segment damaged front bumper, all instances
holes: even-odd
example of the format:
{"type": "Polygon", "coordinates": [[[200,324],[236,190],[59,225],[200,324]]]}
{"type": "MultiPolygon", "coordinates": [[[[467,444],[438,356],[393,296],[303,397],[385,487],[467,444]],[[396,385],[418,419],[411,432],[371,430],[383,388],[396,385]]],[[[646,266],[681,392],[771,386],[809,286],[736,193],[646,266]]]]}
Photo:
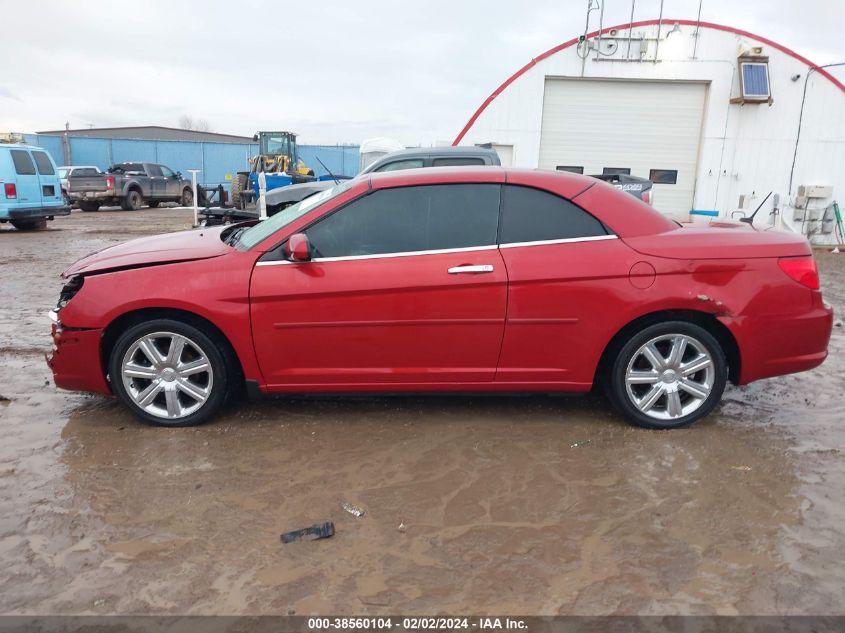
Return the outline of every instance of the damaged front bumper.
{"type": "Polygon", "coordinates": [[[57,387],[68,390],[86,391],[108,395],[112,393],[103,369],[101,359],[101,349],[102,329],[67,328],[62,326],[57,310],[52,310],[49,315],[52,322],[51,333],[53,344],[52,353],[45,355],[47,363],[53,373],[54,381],[57,387]]]}

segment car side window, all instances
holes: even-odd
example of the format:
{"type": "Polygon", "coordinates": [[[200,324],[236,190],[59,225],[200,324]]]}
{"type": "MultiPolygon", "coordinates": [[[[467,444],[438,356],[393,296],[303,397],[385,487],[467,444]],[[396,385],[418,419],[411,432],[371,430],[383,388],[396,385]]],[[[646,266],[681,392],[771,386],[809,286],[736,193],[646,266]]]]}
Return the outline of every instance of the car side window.
{"type": "Polygon", "coordinates": [[[152,164],[147,166],[146,172],[148,176],[153,177],[160,177],[163,175],[163,171],[160,166],[152,164]]]}
{"type": "Polygon", "coordinates": [[[552,193],[530,187],[513,185],[505,185],[503,189],[499,239],[499,244],[507,244],[600,236],[609,234],[603,224],[597,219],[571,202],[552,193]]]}
{"type": "Polygon", "coordinates": [[[161,166],[158,166],[162,174],[165,178],[171,178],[175,176],[175,173],[167,167],[163,165],[159,165],[161,166]]]}
{"type": "Polygon", "coordinates": [[[400,160],[388,163],[376,169],[377,172],[385,172],[409,169],[418,168],[422,168],[424,164],[423,159],[407,159],[405,160],[400,160]]]}
{"type": "Polygon", "coordinates": [[[500,184],[453,184],[439,185],[411,186],[377,190],[350,203],[322,220],[306,230],[315,258],[361,256],[474,247],[496,245],[500,184]]]}
{"type": "Polygon", "coordinates": [[[28,151],[24,150],[12,149],[10,152],[15,168],[16,174],[21,175],[35,175],[36,173],[35,166],[28,151]]]}
{"type": "Polygon", "coordinates": [[[465,157],[444,157],[442,158],[434,158],[431,165],[435,167],[452,166],[480,166],[485,164],[483,159],[479,158],[465,157]]]}
{"type": "Polygon", "coordinates": [[[44,151],[33,151],[32,155],[35,161],[39,175],[55,175],[55,170],[49,157],[44,151]]]}

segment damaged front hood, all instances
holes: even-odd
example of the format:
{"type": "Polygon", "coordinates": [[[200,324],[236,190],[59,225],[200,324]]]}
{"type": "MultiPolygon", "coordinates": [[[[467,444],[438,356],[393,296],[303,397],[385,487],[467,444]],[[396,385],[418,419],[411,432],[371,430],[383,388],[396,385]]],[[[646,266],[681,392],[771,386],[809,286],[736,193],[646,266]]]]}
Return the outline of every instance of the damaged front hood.
{"type": "Polygon", "coordinates": [[[106,272],[112,270],[205,259],[219,256],[231,251],[233,248],[223,243],[220,233],[232,227],[226,226],[198,229],[135,239],[102,249],[79,260],[62,273],[63,277],[106,272]]]}

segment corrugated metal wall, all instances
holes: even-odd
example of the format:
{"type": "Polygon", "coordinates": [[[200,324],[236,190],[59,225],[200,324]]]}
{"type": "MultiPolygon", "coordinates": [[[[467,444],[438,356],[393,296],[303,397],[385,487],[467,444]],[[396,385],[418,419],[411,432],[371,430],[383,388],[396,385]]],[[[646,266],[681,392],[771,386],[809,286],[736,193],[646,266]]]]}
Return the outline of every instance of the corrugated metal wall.
{"type": "MultiPolygon", "coordinates": [[[[228,185],[230,177],[238,171],[245,171],[248,166],[248,158],[258,153],[258,144],[242,144],[184,141],[162,141],[77,137],[69,136],[70,161],[73,165],[95,165],[104,170],[113,163],[128,161],[152,162],[166,165],[175,171],[181,171],[185,177],[189,177],[188,169],[201,169],[197,182],[205,186],[228,185]]],[[[319,175],[328,175],[320,160],[335,175],[353,176],[358,173],[359,145],[299,145],[301,159],[319,175]]],[[[66,164],[63,136],[41,135],[25,135],[25,142],[42,147],[50,153],[57,165],[66,164]]]]}

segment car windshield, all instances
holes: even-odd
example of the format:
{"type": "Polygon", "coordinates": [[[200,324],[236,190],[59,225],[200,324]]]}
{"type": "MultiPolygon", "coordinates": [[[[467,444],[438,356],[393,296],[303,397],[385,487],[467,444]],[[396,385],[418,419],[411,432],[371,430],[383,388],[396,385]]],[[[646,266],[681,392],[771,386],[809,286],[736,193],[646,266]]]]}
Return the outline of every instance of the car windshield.
{"type": "Polygon", "coordinates": [[[317,206],[341,194],[349,189],[352,181],[345,181],[333,187],[310,196],[295,204],[290,206],[244,231],[238,241],[241,247],[247,249],[251,248],[275,232],[286,226],[317,206]]]}

